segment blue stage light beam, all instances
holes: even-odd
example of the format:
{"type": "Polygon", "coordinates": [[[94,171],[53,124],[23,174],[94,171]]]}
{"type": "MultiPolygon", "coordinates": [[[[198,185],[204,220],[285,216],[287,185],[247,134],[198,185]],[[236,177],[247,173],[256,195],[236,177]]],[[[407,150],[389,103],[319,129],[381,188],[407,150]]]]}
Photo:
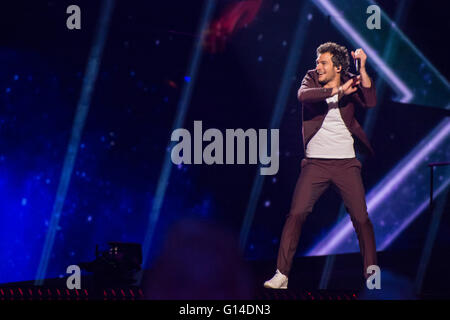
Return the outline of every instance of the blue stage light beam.
{"type": "MultiPolygon", "coordinates": [[[[212,17],[216,4],[216,0],[207,0],[203,8],[197,34],[203,35],[199,38],[196,38],[188,68],[188,70],[183,87],[171,133],[178,128],[182,127],[184,122],[197,76],[198,70],[202,55],[202,45],[204,33],[212,17]]],[[[151,245],[155,229],[159,218],[160,212],[162,206],[169,181],[172,168],[171,155],[171,151],[176,142],[170,141],[167,146],[159,179],[151,210],[149,214],[148,223],[143,244],[143,268],[147,267],[151,245]]],[[[143,274],[141,272],[138,282],[141,282],[143,274]]]]}
{"type": "Polygon", "coordinates": [[[70,181],[78,149],[85,122],[89,109],[92,95],[100,66],[103,51],[115,3],[115,0],[104,0],[102,3],[100,18],[98,23],[94,40],[91,50],[83,81],[81,95],[77,106],[75,118],[73,123],[71,135],[66,154],[54,204],[48,229],[41,257],[36,276],[35,285],[42,285],[46,274],[50,257],[53,247],[60,218],[70,181]]]}
{"type": "MultiPolygon", "coordinates": [[[[292,79],[295,78],[301,52],[305,39],[305,34],[304,30],[306,30],[310,21],[308,18],[308,10],[311,6],[307,1],[300,7],[300,11],[296,30],[292,40],[292,44],[284,71],[282,80],[275,104],[274,110],[272,114],[270,126],[271,129],[279,127],[291,89],[292,83],[292,79]]],[[[257,173],[255,177],[246,211],[241,229],[239,243],[239,248],[242,253],[244,253],[257,204],[260,196],[265,176],[259,174],[260,172],[260,166],[258,166],[257,173]]]]}
{"type": "MultiPolygon", "coordinates": [[[[429,194],[426,171],[428,162],[436,162],[450,158],[450,119],[445,118],[401,161],[370,191],[367,197],[368,212],[371,218],[376,236],[377,246],[378,251],[385,250],[398,236],[423,210],[428,202],[428,194],[429,194]]],[[[307,252],[306,256],[316,256],[342,253],[359,252],[358,242],[350,219],[346,216],[334,226],[328,234],[307,252]]],[[[447,186],[450,180],[444,175],[437,178],[438,192],[447,186]]]]}

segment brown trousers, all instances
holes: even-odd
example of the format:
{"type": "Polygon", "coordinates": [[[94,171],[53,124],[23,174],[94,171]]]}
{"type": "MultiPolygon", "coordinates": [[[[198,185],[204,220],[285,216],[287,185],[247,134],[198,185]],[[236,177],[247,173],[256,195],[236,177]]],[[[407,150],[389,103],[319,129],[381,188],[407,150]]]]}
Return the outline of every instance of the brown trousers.
{"type": "Polygon", "coordinates": [[[277,264],[278,270],[285,275],[289,274],[294,256],[297,248],[302,226],[308,214],[312,212],[315,203],[327,188],[332,184],[337,188],[343,200],[345,206],[350,215],[350,217],[358,237],[360,249],[363,259],[364,268],[363,272],[365,279],[369,276],[366,271],[368,266],[377,264],[375,238],[372,224],[368,216],[364,188],[361,176],[361,163],[357,158],[345,159],[316,159],[308,158],[302,160],[301,164],[302,168],[294,192],[289,213],[286,220],[282,233],[278,255],[277,264]]]}

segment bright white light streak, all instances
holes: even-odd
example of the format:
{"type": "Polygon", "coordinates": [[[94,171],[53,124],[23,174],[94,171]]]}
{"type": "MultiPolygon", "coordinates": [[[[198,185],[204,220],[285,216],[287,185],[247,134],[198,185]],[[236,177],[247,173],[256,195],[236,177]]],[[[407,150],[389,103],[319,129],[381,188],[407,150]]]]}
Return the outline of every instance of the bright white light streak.
{"type": "MultiPolygon", "coordinates": [[[[412,214],[405,220],[403,222],[401,226],[397,228],[395,232],[386,237],[382,244],[379,246],[378,250],[382,251],[386,249],[393,240],[408,226],[417,218],[417,216],[427,208],[429,204],[429,199],[428,199],[422,203],[416,210],[413,214],[412,214]]],[[[450,183],[450,179],[448,179],[435,191],[434,192],[434,197],[433,195],[434,200],[448,187],[450,183]]]]}

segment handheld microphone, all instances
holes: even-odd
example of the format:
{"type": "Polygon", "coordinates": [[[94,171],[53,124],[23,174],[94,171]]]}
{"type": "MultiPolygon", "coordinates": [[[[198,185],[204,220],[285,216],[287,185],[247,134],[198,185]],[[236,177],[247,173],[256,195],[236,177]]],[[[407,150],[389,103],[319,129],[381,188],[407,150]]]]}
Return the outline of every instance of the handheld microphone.
{"type": "Polygon", "coordinates": [[[356,59],[355,60],[355,65],[356,73],[359,74],[360,72],[360,59],[358,58],[356,59]]]}

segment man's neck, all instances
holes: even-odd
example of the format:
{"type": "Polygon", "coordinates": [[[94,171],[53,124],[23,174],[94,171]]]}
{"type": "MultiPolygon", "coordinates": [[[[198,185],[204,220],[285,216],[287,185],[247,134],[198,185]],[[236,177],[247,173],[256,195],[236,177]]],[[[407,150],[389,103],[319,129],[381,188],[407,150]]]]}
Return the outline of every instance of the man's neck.
{"type": "Polygon", "coordinates": [[[324,85],[324,88],[332,88],[339,87],[341,83],[339,74],[336,78],[330,81],[324,85]]]}

